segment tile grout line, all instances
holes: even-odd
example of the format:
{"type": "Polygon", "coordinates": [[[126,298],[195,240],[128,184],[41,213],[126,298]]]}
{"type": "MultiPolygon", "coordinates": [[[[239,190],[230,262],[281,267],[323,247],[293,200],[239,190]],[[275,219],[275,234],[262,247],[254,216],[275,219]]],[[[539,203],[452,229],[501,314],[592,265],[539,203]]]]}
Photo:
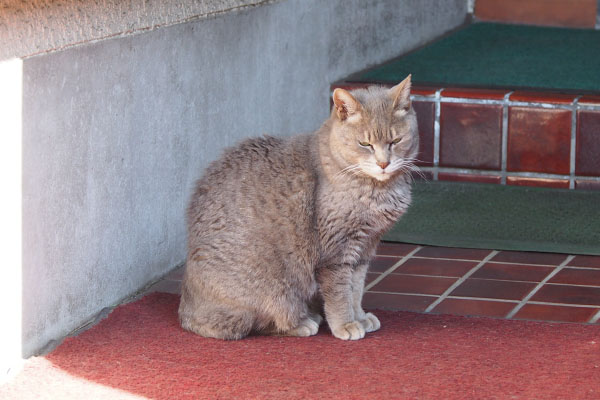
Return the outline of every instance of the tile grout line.
{"type": "Polygon", "coordinates": [[[501,148],[501,184],[506,184],[507,178],[506,174],[507,168],[508,137],[508,104],[510,95],[514,92],[511,91],[504,96],[502,108],[502,124],[501,141],[502,139],[501,148]]]}
{"type": "MultiPolygon", "coordinates": [[[[442,172],[465,174],[476,176],[498,176],[503,172],[499,170],[484,170],[464,168],[444,167],[437,167],[437,171],[442,172]]],[[[509,176],[544,179],[560,179],[567,180],[571,177],[570,175],[533,172],[524,172],[512,171],[505,174],[509,176]]],[[[576,179],[580,178],[585,180],[594,181],[600,181],[600,176],[581,176],[575,175],[574,178],[576,179]]],[[[419,168],[424,171],[433,171],[433,167],[421,166],[419,168]]]]}
{"type": "Polygon", "coordinates": [[[588,323],[595,323],[599,321],[600,319],[600,310],[598,310],[588,321],[588,323]]]}
{"type": "Polygon", "coordinates": [[[565,268],[567,264],[571,262],[575,257],[574,255],[570,255],[559,265],[529,292],[506,316],[505,319],[511,319],[542,287],[546,283],[559,272],[564,268],[565,268]]]}
{"type": "Polygon", "coordinates": [[[440,150],[440,125],[441,103],[441,93],[444,89],[443,88],[436,91],[435,96],[435,105],[434,128],[434,141],[433,168],[434,166],[433,175],[433,180],[438,180],[438,173],[440,150]]]}
{"type": "Polygon", "coordinates": [[[570,168],[569,189],[575,189],[576,158],[576,144],[577,122],[577,108],[578,102],[581,96],[579,96],[573,100],[573,105],[571,123],[571,136],[570,159],[570,168]]]}
{"type": "Polygon", "coordinates": [[[500,252],[496,250],[492,250],[486,257],[448,288],[439,298],[429,305],[425,311],[426,313],[430,312],[439,304],[446,298],[461,284],[496,255],[500,252]]]}
{"type": "Polygon", "coordinates": [[[376,279],[365,286],[364,291],[365,293],[369,290],[390,274],[400,266],[406,262],[416,253],[424,247],[422,246],[418,246],[402,258],[388,269],[384,272],[376,279]]]}

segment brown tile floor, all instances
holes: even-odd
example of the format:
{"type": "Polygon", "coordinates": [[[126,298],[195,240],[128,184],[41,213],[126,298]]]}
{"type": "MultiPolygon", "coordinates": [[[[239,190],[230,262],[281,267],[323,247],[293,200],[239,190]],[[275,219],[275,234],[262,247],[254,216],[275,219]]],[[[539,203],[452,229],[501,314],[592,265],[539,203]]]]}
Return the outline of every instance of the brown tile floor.
{"type": "MultiPolygon", "coordinates": [[[[384,309],[517,319],[586,323],[600,323],[600,257],[545,253],[516,252],[422,246],[397,243],[381,243],[366,280],[366,291],[363,302],[366,309],[384,309]]],[[[178,268],[151,287],[149,291],[160,291],[179,293],[184,269],[178,268]]]]}

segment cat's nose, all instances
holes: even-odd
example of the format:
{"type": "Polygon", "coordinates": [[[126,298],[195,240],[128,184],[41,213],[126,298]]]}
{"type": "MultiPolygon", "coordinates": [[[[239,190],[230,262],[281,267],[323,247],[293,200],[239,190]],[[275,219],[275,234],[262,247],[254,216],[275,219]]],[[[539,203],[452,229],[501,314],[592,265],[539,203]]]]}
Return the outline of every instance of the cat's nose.
{"type": "Polygon", "coordinates": [[[389,162],[385,161],[381,162],[376,162],[377,165],[380,166],[381,169],[385,169],[389,164],[389,162]]]}

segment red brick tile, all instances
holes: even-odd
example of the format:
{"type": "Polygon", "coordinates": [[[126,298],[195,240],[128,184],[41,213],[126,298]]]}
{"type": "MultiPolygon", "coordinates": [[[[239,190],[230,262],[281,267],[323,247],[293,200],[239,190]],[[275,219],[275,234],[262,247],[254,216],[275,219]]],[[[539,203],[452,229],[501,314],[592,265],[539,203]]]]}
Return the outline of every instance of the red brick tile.
{"type": "Polygon", "coordinates": [[[385,257],[377,256],[371,260],[369,268],[369,272],[385,272],[402,258],[399,257],[385,257]]]}
{"type": "Polygon", "coordinates": [[[391,292],[398,293],[409,293],[431,295],[440,295],[457,280],[453,278],[420,276],[396,274],[390,274],[372,288],[373,291],[391,292]]]}
{"type": "Polygon", "coordinates": [[[175,269],[168,273],[165,277],[165,279],[172,280],[176,280],[181,281],[183,278],[185,270],[184,266],[175,269]]]}
{"type": "Polygon", "coordinates": [[[438,175],[438,180],[445,181],[456,181],[465,182],[482,183],[501,184],[501,176],[488,175],[466,174],[451,173],[447,173],[439,172],[438,175]]]}
{"type": "Polygon", "coordinates": [[[419,172],[411,171],[411,176],[414,181],[431,181],[435,179],[433,179],[433,175],[431,172],[427,171],[420,170],[419,172]]]}
{"type": "Polygon", "coordinates": [[[577,179],[576,181],[575,179],[575,189],[584,190],[600,190],[600,181],[585,180],[581,180],[577,179]]]}
{"type": "Polygon", "coordinates": [[[415,164],[419,165],[429,166],[433,165],[434,139],[435,106],[433,102],[413,101],[412,105],[416,113],[419,132],[419,152],[416,158],[422,161],[415,164]]]}
{"type": "Polygon", "coordinates": [[[162,292],[176,294],[181,294],[181,281],[177,281],[173,280],[163,279],[152,286],[148,289],[148,293],[157,292],[162,292]]]}
{"type": "Polygon", "coordinates": [[[442,97],[464,98],[471,99],[501,100],[503,100],[506,94],[510,92],[509,90],[484,89],[472,88],[445,88],[441,93],[442,97]]]}
{"type": "Polygon", "coordinates": [[[516,91],[510,95],[510,101],[531,102],[540,103],[563,104],[571,104],[575,99],[578,95],[570,94],[559,93],[545,92],[523,91],[516,91]]]}
{"type": "Polygon", "coordinates": [[[491,169],[499,169],[501,162],[502,130],[502,106],[455,103],[442,103],[440,118],[440,166],[491,169]]]}
{"type": "Polygon", "coordinates": [[[568,266],[573,266],[593,268],[600,268],[600,256],[590,256],[578,255],[568,263],[568,266]]]}
{"type": "Polygon", "coordinates": [[[475,5],[474,14],[478,19],[486,21],[499,21],[540,25],[589,28],[594,28],[595,24],[596,6],[596,0],[572,0],[568,1],[560,0],[530,0],[526,1],[520,0],[476,0],[475,5]]]}
{"type": "Polygon", "coordinates": [[[508,281],[501,281],[469,278],[456,288],[449,296],[472,297],[486,298],[495,299],[520,300],[526,296],[536,285],[535,283],[508,281]]]}
{"type": "Polygon", "coordinates": [[[475,272],[471,277],[474,278],[488,279],[505,280],[511,280],[535,282],[540,282],[554,270],[554,267],[521,265],[515,264],[491,263],[487,263],[475,272]]]}
{"type": "Polygon", "coordinates": [[[577,127],[576,150],[576,175],[600,176],[600,111],[588,111],[580,110],[577,114],[577,127]]]}
{"type": "Polygon", "coordinates": [[[438,89],[440,88],[421,86],[412,86],[411,89],[411,95],[430,96],[434,96],[438,89]]]}
{"type": "Polygon", "coordinates": [[[423,248],[414,255],[417,257],[444,258],[471,260],[482,260],[491,253],[491,250],[483,249],[475,249],[457,248],[441,247],[429,246],[423,248]]]}
{"type": "Polygon", "coordinates": [[[423,312],[436,298],[431,296],[408,295],[398,294],[378,293],[366,292],[363,297],[363,307],[366,309],[380,309],[397,310],[417,312],[423,312]]]}
{"type": "Polygon", "coordinates": [[[461,277],[478,264],[478,261],[470,261],[452,260],[436,259],[412,258],[395,270],[394,273],[408,274],[425,275],[452,277],[461,277]]]}
{"type": "Polygon", "coordinates": [[[458,315],[475,316],[504,317],[516,306],[517,302],[504,302],[481,300],[446,298],[432,310],[433,313],[452,314],[458,315]]]}
{"type": "Polygon", "coordinates": [[[525,304],[517,313],[513,318],[518,319],[566,322],[585,323],[599,310],[594,308],[572,307],[566,306],[533,304],[525,304]]]}
{"type": "Polygon", "coordinates": [[[510,107],[509,114],[507,169],[511,171],[520,171],[568,174],[570,169],[571,116],[571,110],[545,109],[522,107],[510,107]]]}
{"type": "Polygon", "coordinates": [[[381,276],[381,273],[369,272],[368,272],[365,278],[365,285],[369,284],[380,276],[381,276]]]}
{"type": "Polygon", "coordinates": [[[557,266],[563,262],[567,257],[565,254],[549,253],[525,252],[517,251],[501,251],[490,260],[496,262],[514,263],[531,264],[557,266]]]}
{"type": "Polygon", "coordinates": [[[578,100],[578,104],[589,105],[600,105],[600,96],[594,95],[586,95],[582,97],[578,100]]]}
{"type": "Polygon", "coordinates": [[[570,304],[589,305],[596,305],[600,306],[600,288],[579,286],[561,285],[552,284],[554,285],[545,285],[530,299],[533,301],[570,304]]]}
{"type": "Polygon", "coordinates": [[[402,257],[408,255],[412,251],[417,248],[417,245],[411,244],[391,242],[380,242],[377,247],[376,254],[378,255],[393,256],[397,256],[402,257]]]}
{"type": "Polygon", "coordinates": [[[523,177],[508,176],[507,179],[507,185],[520,186],[547,187],[548,188],[560,188],[569,189],[569,180],[561,179],[534,178],[523,177]]]}
{"type": "Polygon", "coordinates": [[[557,273],[548,283],[554,283],[578,285],[600,286],[600,269],[586,269],[564,268],[557,273]]]}

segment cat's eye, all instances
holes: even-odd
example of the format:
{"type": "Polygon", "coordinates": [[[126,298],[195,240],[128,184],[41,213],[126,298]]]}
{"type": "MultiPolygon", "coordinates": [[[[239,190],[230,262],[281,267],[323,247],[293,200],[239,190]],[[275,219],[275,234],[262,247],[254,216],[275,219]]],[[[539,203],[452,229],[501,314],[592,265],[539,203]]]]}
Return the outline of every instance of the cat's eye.
{"type": "Polygon", "coordinates": [[[392,144],[396,144],[400,143],[402,139],[401,138],[397,138],[395,139],[390,143],[392,144]]]}
{"type": "Polygon", "coordinates": [[[368,142],[359,142],[359,145],[366,148],[370,148],[371,146],[372,145],[368,142]]]}

